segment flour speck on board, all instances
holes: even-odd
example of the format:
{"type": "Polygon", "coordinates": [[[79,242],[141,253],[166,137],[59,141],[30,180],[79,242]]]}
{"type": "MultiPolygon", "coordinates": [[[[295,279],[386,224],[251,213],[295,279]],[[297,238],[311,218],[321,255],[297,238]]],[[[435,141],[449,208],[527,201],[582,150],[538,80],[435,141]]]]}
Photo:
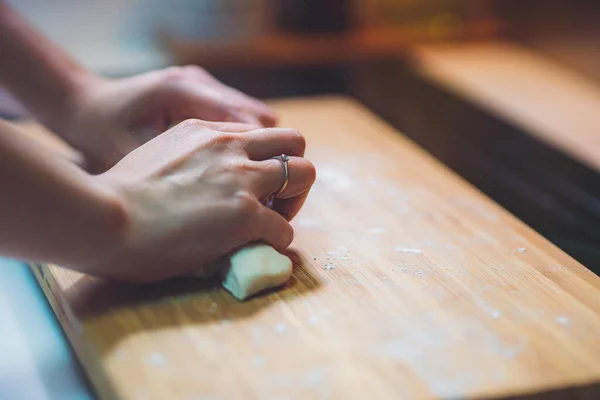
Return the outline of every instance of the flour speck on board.
{"type": "Polygon", "coordinates": [[[315,228],[319,228],[321,226],[321,222],[318,220],[313,218],[303,217],[298,217],[295,221],[295,225],[300,228],[311,229],[315,228]]]}
{"type": "Polygon", "coordinates": [[[316,368],[315,368],[306,373],[304,377],[304,383],[308,385],[309,386],[316,386],[320,384],[324,381],[325,377],[326,374],[324,369],[316,368]]]}
{"type": "Polygon", "coordinates": [[[252,358],[252,363],[253,367],[257,368],[261,368],[265,366],[266,365],[266,361],[264,357],[256,355],[252,358]]]}
{"type": "Polygon", "coordinates": [[[154,366],[160,367],[166,365],[167,361],[167,359],[165,355],[161,353],[155,352],[157,353],[152,353],[149,358],[149,363],[154,366]]]}
{"type": "Polygon", "coordinates": [[[278,323],[280,324],[276,324],[274,328],[276,332],[281,333],[282,333],[287,329],[285,325],[286,324],[278,323]]]}
{"type": "Polygon", "coordinates": [[[379,235],[384,234],[388,231],[385,228],[381,227],[373,227],[375,228],[370,228],[368,232],[371,234],[375,235],[379,235]]]}
{"type": "Polygon", "coordinates": [[[570,321],[568,320],[570,319],[565,316],[558,316],[556,319],[557,322],[562,325],[569,325],[570,321]]]}
{"type": "Polygon", "coordinates": [[[328,188],[337,191],[342,191],[350,189],[353,186],[351,178],[338,170],[329,168],[321,168],[317,176],[317,182],[324,183],[326,184],[328,188]]]}
{"type": "Polygon", "coordinates": [[[332,315],[332,311],[328,309],[323,309],[319,311],[319,314],[322,316],[328,316],[332,315]]]}
{"type": "Polygon", "coordinates": [[[501,317],[502,315],[501,311],[500,311],[495,308],[486,300],[479,296],[475,296],[474,299],[474,303],[479,307],[486,313],[492,317],[492,318],[497,319],[501,317]]]}
{"type": "Polygon", "coordinates": [[[398,246],[394,248],[396,251],[401,252],[407,254],[422,254],[424,250],[412,248],[407,248],[400,246],[398,246]]]}
{"type": "Polygon", "coordinates": [[[525,253],[527,250],[527,248],[523,247],[519,247],[521,248],[517,248],[516,251],[520,253],[525,253]]]}

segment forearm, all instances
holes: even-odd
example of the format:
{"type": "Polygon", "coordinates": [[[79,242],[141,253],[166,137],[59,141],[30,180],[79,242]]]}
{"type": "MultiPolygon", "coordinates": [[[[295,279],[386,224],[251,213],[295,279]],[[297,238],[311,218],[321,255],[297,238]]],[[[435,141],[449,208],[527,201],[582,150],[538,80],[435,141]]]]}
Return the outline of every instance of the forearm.
{"type": "Polygon", "coordinates": [[[30,112],[52,130],[60,134],[64,131],[63,123],[73,105],[77,100],[76,96],[79,88],[84,81],[92,79],[92,75],[68,56],[59,48],[31,26],[25,19],[9,6],[0,0],[0,83],[4,86],[27,107],[30,112]]]}
{"type": "Polygon", "coordinates": [[[122,230],[123,214],[115,197],[92,177],[67,161],[52,155],[30,139],[26,138],[10,124],[0,120],[0,255],[28,260],[51,262],[75,268],[86,263],[88,258],[108,252],[122,230]]]}

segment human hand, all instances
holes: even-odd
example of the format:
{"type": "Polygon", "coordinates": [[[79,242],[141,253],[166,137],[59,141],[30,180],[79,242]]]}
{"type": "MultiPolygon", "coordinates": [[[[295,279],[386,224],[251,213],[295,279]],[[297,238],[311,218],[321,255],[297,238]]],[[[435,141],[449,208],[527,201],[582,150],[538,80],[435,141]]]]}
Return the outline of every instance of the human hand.
{"type": "Polygon", "coordinates": [[[62,136],[86,156],[88,170],[95,173],[104,172],[131,151],[173,125],[189,118],[195,118],[211,121],[223,121],[247,123],[268,127],[276,126],[277,118],[273,111],[263,103],[223,84],[203,69],[195,66],[167,68],[123,79],[110,80],[87,76],[79,81],[69,114],[61,124],[62,136]]]}
{"type": "Polygon", "coordinates": [[[294,233],[288,221],[299,211],[315,179],[315,168],[304,157],[305,141],[299,133],[291,129],[275,128],[256,129],[251,125],[235,123],[213,123],[188,119],[133,151],[108,171],[95,177],[96,182],[115,194],[123,211],[123,231],[111,249],[91,258],[87,265],[79,266],[87,273],[138,283],[148,283],[190,273],[247,244],[261,241],[281,251],[289,246],[294,233]],[[264,206],[263,202],[281,187],[285,176],[280,161],[270,158],[283,153],[289,155],[289,185],[276,199],[273,210],[264,206]]]}

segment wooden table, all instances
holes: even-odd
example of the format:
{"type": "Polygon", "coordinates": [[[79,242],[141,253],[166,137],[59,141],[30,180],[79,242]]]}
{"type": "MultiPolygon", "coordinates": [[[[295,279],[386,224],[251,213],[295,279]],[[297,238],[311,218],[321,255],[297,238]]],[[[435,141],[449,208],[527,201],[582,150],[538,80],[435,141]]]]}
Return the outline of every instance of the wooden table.
{"type": "Polygon", "coordinates": [[[500,397],[543,393],[570,388],[577,394],[598,394],[600,377],[600,279],[440,164],[436,160],[354,102],[339,98],[311,98],[275,102],[284,126],[298,127],[308,138],[308,155],[318,168],[318,179],[307,204],[295,221],[296,237],[291,254],[295,264],[294,278],[282,290],[239,304],[213,282],[179,280],[142,288],[95,279],[52,266],[34,266],[34,270],[97,391],[103,399],[304,399],[395,399],[433,397],[500,397]]]}
{"type": "Polygon", "coordinates": [[[597,273],[600,269],[600,166],[600,84],[574,64],[587,64],[595,55],[590,52],[584,62],[581,57],[570,64],[560,63],[545,56],[547,49],[533,50],[513,43],[493,41],[467,45],[423,46],[414,49],[412,56],[412,76],[420,83],[388,84],[398,92],[398,87],[418,93],[401,105],[393,101],[405,120],[414,121],[402,124],[413,134],[419,132],[418,142],[512,212],[597,273]],[[436,110],[436,117],[416,128],[419,110],[436,110]]]}
{"type": "Polygon", "coordinates": [[[469,100],[497,115],[591,168],[600,172],[600,85],[592,79],[524,47],[504,42],[484,42],[479,44],[447,46],[422,46],[412,51],[418,71],[426,78],[444,86],[459,96],[469,100]]]}

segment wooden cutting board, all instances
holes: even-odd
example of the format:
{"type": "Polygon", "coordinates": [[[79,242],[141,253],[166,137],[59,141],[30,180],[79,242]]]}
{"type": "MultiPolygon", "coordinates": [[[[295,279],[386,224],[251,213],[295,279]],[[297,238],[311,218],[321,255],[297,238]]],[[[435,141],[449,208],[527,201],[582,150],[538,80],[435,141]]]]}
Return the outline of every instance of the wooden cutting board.
{"type": "Polygon", "coordinates": [[[146,287],[135,287],[88,277],[53,266],[32,266],[101,399],[399,399],[421,397],[501,397],[576,387],[577,394],[597,392],[600,379],[600,279],[490,200],[355,102],[341,98],[310,98],[273,103],[282,116],[282,125],[296,127],[304,133],[309,143],[307,155],[318,168],[318,178],[306,207],[295,220],[296,236],[291,255],[295,264],[294,276],[284,289],[239,304],[215,283],[184,279],[146,287]]]}

